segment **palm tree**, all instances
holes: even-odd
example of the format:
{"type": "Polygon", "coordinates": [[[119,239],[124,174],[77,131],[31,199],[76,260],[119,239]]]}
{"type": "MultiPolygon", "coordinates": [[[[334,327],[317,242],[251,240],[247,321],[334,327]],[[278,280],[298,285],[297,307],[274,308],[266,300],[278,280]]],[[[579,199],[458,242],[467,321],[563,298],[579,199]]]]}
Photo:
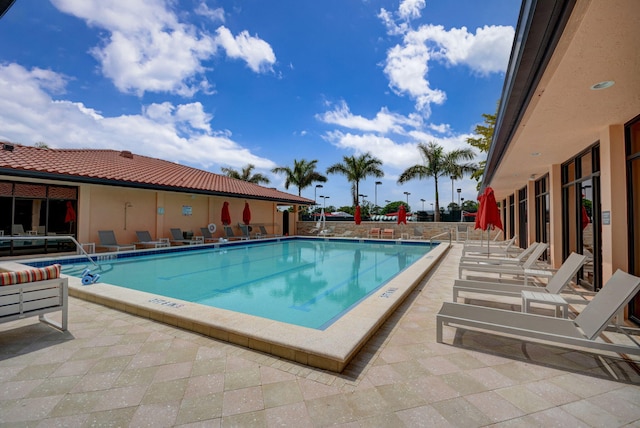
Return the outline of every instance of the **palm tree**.
{"type": "Polygon", "coordinates": [[[264,175],[260,173],[252,174],[252,172],[255,167],[253,164],[249,164],[243,167],[241,173],[231,168],[222,167],[221,170],[228,177],[245,181],[256,184],[270,184],[270,179],[264,175]]]}
{"type": "Polygon", "coordinates": [[[440,209],[439,202],[438,181],[439,177],[446,176],[452,176],[460,179],[465,173],[471,173],[477,169],[476,164],[461,164],[460,160],[470,160],[475,157],[475,153],[470,149],[458,149],[445,153],[443,147],[433,142],[427,144],[419,143],[418,147],[421,156],[424,162],[407,168],[400,176],[397,181],[400,185],[415,178],[422,179],[433,177],[435,182],[435,221],[440,221],[440,209]]]}
{"type": "Polygon", "coordinates": [[[365,179],[369,176],[374,176],[377,178],[383,177],[385,173],[381,170],[382,162],[380,159],[373,157],[369,152],[359,156],[343,156],[343,163],[337,163],[328,167],[327,174],[341,174],[346,176],[348,181],[352,184],[351,188],[354,206],[358,205],[359,186],[359,182],[365,179]]]}
{"type": "Polygon", "coordinates": [[[315,182],[326,182],[328,178],[315,170],[318,160],[307,161],[303,159],[299,161],[294,158],[294,165],[293,169],[289,167],[277,167],[271,170],[274,174],[283,173],[286,175],[285,188],[288,189],[290,185],[294,185],[298,187],[298,196],[301,196],[302,189],[309,187],[315,182]]]}

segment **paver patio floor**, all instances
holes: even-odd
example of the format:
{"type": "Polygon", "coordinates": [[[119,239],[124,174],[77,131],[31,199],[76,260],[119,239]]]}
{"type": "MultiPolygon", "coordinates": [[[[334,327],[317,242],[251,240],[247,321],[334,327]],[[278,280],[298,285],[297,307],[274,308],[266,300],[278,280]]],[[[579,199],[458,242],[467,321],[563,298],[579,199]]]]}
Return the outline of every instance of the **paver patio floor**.
{"type": "MultiPolygon", "coordinates": [[[[352,427],[449,426],[552,426],[595,427],[640,426],[640,362],[445,327],[445,344],[435,343],[435,316],[443,301],[451,301],[451,290],[462,248],[455,244],[434,272],[426,278],[341,375],[322,371],[70,297],[69,331],[63,334],[37,322],[37,317],[0,325],[0,425],[4,427],[91,426],[200,426],[313,427],[335,425],[352,427]]],[[[496,305],[512,305],[503,301],[496,305]]]]}

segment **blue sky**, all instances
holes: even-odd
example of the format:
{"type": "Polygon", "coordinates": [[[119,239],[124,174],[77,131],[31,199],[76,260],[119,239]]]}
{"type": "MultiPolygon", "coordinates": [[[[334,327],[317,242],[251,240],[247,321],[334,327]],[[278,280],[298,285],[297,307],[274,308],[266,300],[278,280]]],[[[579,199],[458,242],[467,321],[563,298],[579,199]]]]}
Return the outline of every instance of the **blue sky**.
{"type": "MultiPolygon", "coordinates": [[[[433,179],[396,184],[400,172],[420,162],[417,143],[434,141],[449,150],[469,147],[465,142],[485,113],[493,113],[500,97],[520,4],[511,0],[408,0],[238,1],[190,0],[171,1],[149,0],[106,1],[100,0],[17,0],[0,22],[0,139],[28,145],[43,142],[54,148],[86,148],[126,150],[219,173],[222,166],[240,169],[250,162],[271,179],[271,186],[284,190],[284,177],[270,173],[274,166],[293,166],[293,159],[317,159],[320,173],[344,157],[369,152],[384,162],[382,184],[377,187],[377,202],[405,200],[407,191],[412,209],[429,209],[434,199],[433,179]]],[[[326,205],[351,205],[350,186],[342,175],[330,175],[317,194],[327,196],[326,205]]],[[[455,183],[464,199],[476,198],[475,181],[464,179],[455,183]]],[[[441,206],[451,202],[451,179],[439,183],[441,206]]],[[[375,177],[361,183],[360,192],[374,203],[375,177]]],[[[314,199],[314,187],[308,187],[301,195],[314,199]]],[[[287,191],[297,194],[295,186],[287,191]]]]}

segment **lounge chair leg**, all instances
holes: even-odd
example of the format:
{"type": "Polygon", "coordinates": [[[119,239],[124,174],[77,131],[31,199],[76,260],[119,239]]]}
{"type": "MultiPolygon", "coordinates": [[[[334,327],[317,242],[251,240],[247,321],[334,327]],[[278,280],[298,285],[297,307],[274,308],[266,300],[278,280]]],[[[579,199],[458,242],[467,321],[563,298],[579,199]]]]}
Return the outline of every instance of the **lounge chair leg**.
{"type": "Polygon", "coordinates": [[[436,339],[437,343],[442,343],[442,337],[443,321],[437,317],[436,322],[436,339]]]}

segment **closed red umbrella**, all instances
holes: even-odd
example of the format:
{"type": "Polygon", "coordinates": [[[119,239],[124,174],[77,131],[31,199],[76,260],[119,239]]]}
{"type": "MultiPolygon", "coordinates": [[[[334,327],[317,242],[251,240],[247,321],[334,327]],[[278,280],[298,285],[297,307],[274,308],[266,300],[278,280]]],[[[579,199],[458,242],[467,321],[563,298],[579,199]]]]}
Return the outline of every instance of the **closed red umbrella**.
{"type": "Polygon", "coordinates": [[[404,206],[405,205],[400,205],[398,213],[397,223],[398,225],[402,223],[407,224],[407,219],[406,210],[404,206]]]}
{"type": "Polygon", "coordinates": [[[229,210],[229,203],[225,201],[223,204],[221,216],[221,221],[223,225],[230,225],[231,223],[231,218],[229,210]]]}
{"type": "Polygon", "coordinates": [[[495,197],[493,189],[490,187],[486,187],[479,209],[479,220],[477,220],[481,230],[488,230],[497,228],[503,230],[503,227],[499,209],[495,197]]]}
{"type": "MultiPolygon", "coordinates": [[[[482,231],[498,228],[503,230],[503,227],[498,206],[495,197],[493,189],[491,187],[487,187],[483,195],[479,198],[480,204],[476,218],[476,229],[480,228],[482,231]]],[[[488,256],[490,251],[489,247],[490,243],[489,235],[487,238],[488,256]]]]}
{"type": "Polygon", "coordinates": [[[249,225],[251,221],[251,213],[250,208],[248,202],[245,202],[245,206],[243,212],[243,222],[246,224],[244,225],[249,225]]]}
{"type": "Polygon", "coordinates": [[[76,217],[76,212],[71,202],[67,200],[66,206],[65,223],[69,223],[76,220],[77,216],[76,217]]]}
{"type": "Polygon", "coordinates": [[[586,209],[584,205],[582,207],[582,219],[581,217],[582,228],[583,230],[587,227],[590,222],[588,214],[586,209]]]}
{"type": "Polygon", "coordinates": [[[361,223],[361,209],[359,205],[357,205],[355,209],[354,219],[356,225],[360,225],[361,223]]]}

